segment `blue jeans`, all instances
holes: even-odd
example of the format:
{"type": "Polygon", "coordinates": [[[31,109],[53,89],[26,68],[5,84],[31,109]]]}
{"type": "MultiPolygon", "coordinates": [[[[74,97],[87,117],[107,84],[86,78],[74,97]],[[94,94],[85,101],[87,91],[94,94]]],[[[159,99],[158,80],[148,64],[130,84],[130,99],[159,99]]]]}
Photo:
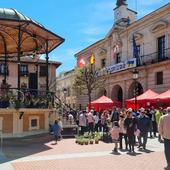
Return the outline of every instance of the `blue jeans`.
{"type": "Polygon", "coordinates": [[[164,137],[164,149],[165,155],[167,162],[168,166],[170,166],[170,139],[165,139],[164,137]]]}

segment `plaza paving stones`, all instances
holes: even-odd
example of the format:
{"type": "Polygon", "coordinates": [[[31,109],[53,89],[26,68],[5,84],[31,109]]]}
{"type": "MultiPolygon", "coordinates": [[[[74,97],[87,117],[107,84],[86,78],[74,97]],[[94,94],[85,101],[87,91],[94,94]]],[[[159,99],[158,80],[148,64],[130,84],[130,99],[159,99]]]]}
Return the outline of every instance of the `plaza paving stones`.
{"type": "MultiPolygon", "coordinates": [[[[149,149],[145,151],[140,151],[136,148],[136,154],[129,154],[124,150],[118,154],[112,154],[113,144],[109,144],[101,142],[98,144],[88,145],[82,146],[76,144],[74,139],[64,139],[56,144],[58,145],[53,145],[53,142],[50,137],[45,136],[40,138],[42,139],[37,138],[30,140],[25,140],[28,147],[25,147],[18,145],[18,147],[12,147],[12,145],[6,146],[4,149],[4,153],[7,157],[5,161],[0,164],[0,170],[112,170],[116,169],[121,170],[163,170],[166,165],[166,163],[163,151],[163,144],[161,144],[155,139],[149,139],[147,147],[149,149]]],[[[16,141],[17,144],[22,141],[16,141]]]]}

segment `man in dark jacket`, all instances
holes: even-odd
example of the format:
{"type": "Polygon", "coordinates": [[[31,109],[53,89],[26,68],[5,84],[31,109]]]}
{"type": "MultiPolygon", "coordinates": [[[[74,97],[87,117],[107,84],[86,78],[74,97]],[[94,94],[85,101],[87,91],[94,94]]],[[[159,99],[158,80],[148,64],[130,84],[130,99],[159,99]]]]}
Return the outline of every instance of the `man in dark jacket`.
{"type": "Polygon", "coordinates": [[[145,111],[145,109],[143,108],[140,109],[140,114],[137,119],[137,127],[140,131],[140,135],[138,137],[139,144],[138,148],[143,147],[144,151],[146,149],[146,145],[147,141],[148,133],[150,125],[150,121],[148,116],[146,116],[145,111]],[[143,141],[142,143],[142,139],[143,137],[143,141]]]}
{"type": "Polygon", "coordinates": [[[111,113],[111,122],[118,121],[119,121],[119,115],[118,108],[116,107],[114,107],[112,112],[111,113]]]}

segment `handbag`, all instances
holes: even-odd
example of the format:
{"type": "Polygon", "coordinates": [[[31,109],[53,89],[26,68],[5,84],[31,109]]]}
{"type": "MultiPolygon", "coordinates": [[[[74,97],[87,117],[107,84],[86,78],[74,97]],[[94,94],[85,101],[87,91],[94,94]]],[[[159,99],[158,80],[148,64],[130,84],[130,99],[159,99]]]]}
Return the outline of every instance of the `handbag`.
{"type": "Polygon", "coordinates": [[[138,128],[136,131],[135,129],[134,135],[138,137],[139,135],[140,137],[140,130],[138,128]]]}

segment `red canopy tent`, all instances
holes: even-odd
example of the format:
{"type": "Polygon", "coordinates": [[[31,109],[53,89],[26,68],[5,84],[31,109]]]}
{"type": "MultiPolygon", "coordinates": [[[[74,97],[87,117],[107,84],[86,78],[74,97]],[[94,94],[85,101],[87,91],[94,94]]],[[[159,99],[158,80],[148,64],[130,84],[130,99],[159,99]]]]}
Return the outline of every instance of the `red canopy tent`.
{"type": "MultiPolygon", "coordinates": [[[[151,105],[152,104],[154,104],[153,99],[155,97],[159,95],[159,94],[149,89],[150,90],[148,90],[144,93],[138,96],[137,97],[137,108],[143,107],[145,108],[151,105]]],[[[129,107],[134,108],[135,108],[135,98],[130,99],[126,100],[126,108],[131,108],[129,107]]]]}
{"type": "Polygon", "coordinates": [[[114,106],[121,107],[121,102],[115,101],[113,101],[109,98],[105,96],[102,96],[96,100],[92,102],[91,103],[91,107],[95,108],[93,109],[97,111],[101,110],[112,109],[113,107],[114,106]]]}
{"type": "Polygon", "coordinates": [[[151,99],[157,104],[155,105],[160,106],[165,107],[170,106],[170,90],[167,91],[163,93],[161,93],[161,94],[154,97],[151,99]]]}

